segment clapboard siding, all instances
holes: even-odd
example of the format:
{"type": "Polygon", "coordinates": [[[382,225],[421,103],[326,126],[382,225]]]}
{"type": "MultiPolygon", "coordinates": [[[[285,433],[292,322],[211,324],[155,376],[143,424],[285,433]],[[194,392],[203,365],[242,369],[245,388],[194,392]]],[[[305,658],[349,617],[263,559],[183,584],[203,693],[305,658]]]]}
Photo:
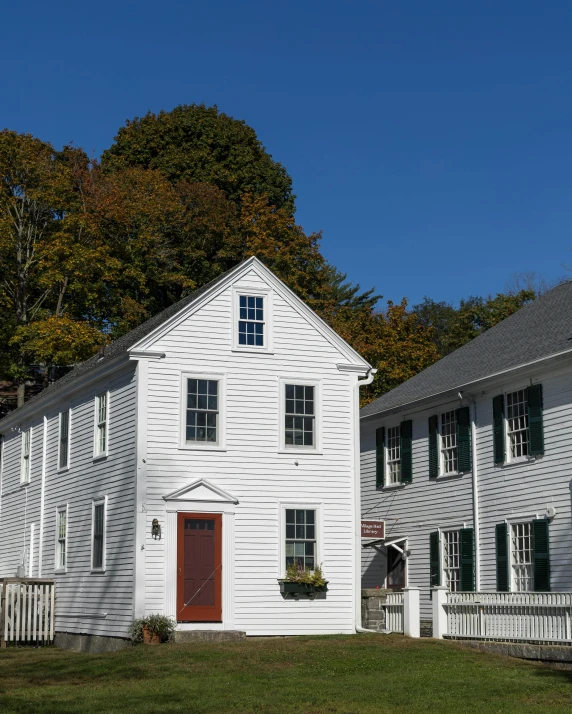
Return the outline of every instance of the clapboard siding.
{"type": "MultiPolygon", "coordinates": [[[[238,498],[234,520],[234,627],[253,635],[353,632],[353,487],[352,480],[353,378],[339,371],[335,365],[348,359],[277,292],[269,293],[273,303],[273,354],[232,352],[232,290],[230,286],[154,343],[151,349],[166,353],[165,359],[149,362],[147,426],[147,452],[146,611],[165,611],[165,542],[150,537],[150,523],[155,516],[164,527],[166,517],[164,497],[201,477],[238,498]],[[326,598],[291,603],[280,596],[277,580],[280,574],[279,503],[318,503],[322,510],[320,555],[330,588],[326,598]],[[226,451],[211,451],[179,448],[181,372],[225,373],[226,377],[226,451]],[[279,378],[321,381],[321,453],[279,454],[279,378]]],[[[240,287],[269,287],[254,271],[234,283],[240,287]]]]}
{"type": "MultiPolygon", "coordinates": [[[[531,514],[543,515],[548,505],[556,507],[557,515],[550,524],[551,586],[553,591],[568,591],[572,589],[572,573],[569,554],[572,543],[571,482],[572,464],[572,369],[535,366],[527,372],[483,383],[476,395],[476,445],[478,478],[481,590],[496,590],[495,525],[505,520],[523,516],[523,521],[531,520],[531,514]],[[538,459],[499,466],[494,465],[492,422],[492,400],[495,395],[524,388],[533,382],[543,385],[545,455],[538,459]]],[[[473,527],[473,499],[472,474],[434,480],[428,479],[428,416],[459,407],[459,399],[445,404],[438,400],[422,411],[397,411],[390,418],[361,420],[361,471],[362,513],[364,518],[386,518],[388,531],[406,535],[411,554],[407,562],[408,585],[421,587],[422,617],[430,618],[429,581],[429,533],[438,528],[446,529],[450,524],[473,527]],[[375,490],[375,428],[397,424],[404,419],[413,419],[413,483],[400,488],[375,490]]],[[[380,554],[370,548],[362,550],[362,583],[369,588],[384,584],[386,562],[384,548],[380,554]]]]}
{"type": "MultiPolygon", "coordinates": [[[[2,539],[0,547],[0,575],[14,576],[23,535],[22,523],[36,522],[35,548],[33,574],[39,576],[39,527],[41,512],[42,451],[45,415],[47,428],[42,565],[42,577],[55,577],[57,584],[56,631],[116,636],[126,636],[133,614],[133,588],[135,481],[135,424],[136,408],[135,365],[131,364],[96,383],[52,404],[32,421],[32,473],[29,487],[20,486],[20,434],[12,432],[5,435],[2,495],[2,528],[11,536],[2,539]],[[92,498],[107,496],[106,573],[91,573],[91,544],[92,498]],[[109,412],[108,457],[102,460],[93,460],[95,395],[109,389],[109,412]],[[68,505],[67,569],[65,573],[55,573],[56,512],[58,507],[68,505]],[[71,408],[69,469],[58,471],[59,412],[71,408]]],[[[22,422],[20,429],[27,428],[28,422],[22,422]]]]}

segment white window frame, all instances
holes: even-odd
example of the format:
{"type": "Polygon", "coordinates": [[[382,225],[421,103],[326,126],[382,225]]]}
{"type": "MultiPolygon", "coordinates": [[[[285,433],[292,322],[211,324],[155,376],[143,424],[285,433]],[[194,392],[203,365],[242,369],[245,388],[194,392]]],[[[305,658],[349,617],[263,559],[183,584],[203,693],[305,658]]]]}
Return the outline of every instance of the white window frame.
{"type": "Polygon", "coordinates": [[[90,556],[90,571],[93,573],[102,573],[106,571],[106,551],[107,529],[107,521],[108,501],[107,496],[92,499],[91,518],[91,533],[90,556]],[[95,507],[102,504],[104,508],[103,527],[102,552],[102,567],[94,567],[93,563],[94,555],[94,542],[95,530],[95,507]]]}
{"type": "Polygon", "coordinates": [[[441,578],[441,583],[449,587],[446,576],[447,570],[445,566],[445,556],[446,534],[449,533],[457,533],[457,543],[458,551],[457,555],[458,559],[458,567],[454,569],[458,570],[458,587],[457,591],[451,591],[454,592],[461,592],[460,588],[461,586],[461,550],[460,552],[461,545],[460,532],[464,525],[462,527],[448,528],[440,529],[439,533],[440,535],[440,556],[441,578]]]}
{"type": "Polygon", "coordinates": [[[401,422],[392,424],[385,427],[385,437],[383,446],[384,452],[383,456],[384,460],[384,488],[395,488],[403,485],[402,480],[401,461],[402,463],[401,444],[401,422]],[[399,461],[400,468],[399,473],[399,480],[395,482],[389,482],[389,469],[390,465],[389,454],[389,449],[388,445],[389,441],[389,429],[399,428],[399,440],[400,438],[399,453],[400,456],[399,461]]]}
{"type": "Polygon", "coordinates": [[[189,450],[214,451],[226,451],[226,405],[227,377],[226,373],[218,373],[194,371],[190,372],[183,371],[180,378],[179,433],[179,449],[189,450]],[[196,379],[218,381],[218,422],[217,427],[218,435],[218,439],[217,443],[205,442],[193,442],[187,443],[186,438],[187,384],[187,379],[196,379]]]}
{"type": "Polygon", "coordinates": [[[278,453],[322,454],[322,381],[319,379],[307,379],[296,377],[279,377],[279,397],[278,401],[279,417],[278,421],[279,425],[279,430],[278,453]],[[285,440],[285,416],[286,385],[305,386],[309,386],[314,387],[314,446],[292,445],[286,445],[285,440]]]}
{"type": "Polygon", "coordinates": [[[56,507],[55,541],[54,573],[66,573],[67,571],[69,551],[68,549],[69,537],[69,510],[67,502],[66,504],[62,505],[56,507]],[[59,526],[59,514],[65,511],[66,517],[65,550],[65,567],[60,567],[60,549],[59,526]]]}
{"type": "Polygon", "coordinates": [[[21,431],[21,457],[20,480],[20,484],[29,484],[31,480],[32,452],[32,427],[29,427],[21,431]],[[26,458],[25,449],[25,444],[26,434],[28,434],[28,453],[26,458]]]}
{"type": "Polygon", "coordinates": [[[71,435],[72,415],[72,411],[71,407],[59,412],[58,421],[58,438],[57,461],[57,472],[63,472],[68,471],[70,467],[71,449],[71,435]],[[61,440],[62,414],[66,412],[68,413],[68,430],[67,453],[67,462],[66,466],[61,466],[61,440]]]}
{"type": "Polygon", "coordinates": [[[273,344],[273,290],[269,287],[263,287],[233,286],[232,297],[232,352],[263,353],[272,354],[273,344]],[[263,297],[263,314],[264,318],[263,341],[263,346],[253,346],[239,344],[240,296],[255,297],[263,297]]]}
{"type": "Polygon", "coordinates": [[[453,412],[455,413],[455,422],[456,434],[458,435],[457,412],[456,407],[451,409],[445,409],[438,413],[438,426],[437,430],[438,440],[438,477],[442,477],[445,478],[458,475],[461,473],[458,468],[459,459],[458,444],[458,436],[456,438],[457,462],[457,469],[449,472],[445,472],[444,467],[443,448],[442,419],[443,415],[453,412]]]}
{"type": "Polygon", "coordinates": [[[535,518],[524,518],[520,518],[510,519],[505,521],[507,524],[507,539],[509,575],[509,582],[510,592],[535,592],[534,587],[534,553],[532,529],[532,523],[535,518]],[[517,590],[516,585],[515,568],[515,564],[513,556],[512,537],[513,531],[513,527],[519,525],[528,525],[530,528],[531,559],[530,566],[530,581],[532,586],[530,590],[517,590]]]}
{"type": "MultiPolygon", "coordinates": [[[[504,392],[504,416],[503,414],[504,427],[503,431],[504,435],[505,453],[505,464],[511,464],[526,462],[534,459],[530,454],[530,424],[527,425],[527,434],[528,454],[518,457],[513,457],[511,453],[511,449],[509,428],[508,407],[508,395],[521,391],[527,392],[527,386],[528,385],[514,389],[510,389],[504,392]]],[[[528,409],[528,402],[527,404],[527,411],[528,409]]]]}
{"type": "Polygon", "coordinates": [[[109,451],[110,425],[110,394],[109,390],[96,393],[94,400],[94,433],[93,456],[94,460],[104,459],[108,457],[109,451]],[[105,394],[106,399],[106,418],[105,423],[106,427],[106,436],[105,451],[99,451],[99,426],[105,422],[100,422],[99,421],[99,398],[105,394]]]}
{"type": "Polygon", "coordinates": [[[286,575],[286,510],[311,510],[315,511],[315,536],[316,540],[315,559],[315,565],[323,565],[324,542],[323,535],[323,504],[315,502],[279,502],[279,539],[279,550],[278,570],[277,577],[282,580],[286,575]]]}

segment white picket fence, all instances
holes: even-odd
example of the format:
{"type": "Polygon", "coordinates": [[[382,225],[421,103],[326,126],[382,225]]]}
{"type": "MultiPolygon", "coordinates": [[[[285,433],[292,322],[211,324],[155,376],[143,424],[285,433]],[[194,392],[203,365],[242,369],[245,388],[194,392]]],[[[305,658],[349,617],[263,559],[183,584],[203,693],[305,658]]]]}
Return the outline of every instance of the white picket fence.
{"type": "Polygon", "coordinates": [[[0,581],[0,646],[5,647],[8,642],[13,643],[35,642],[50,643],[54,637],[55,601],[55,581],[43,579],[27,579],[7,578],[0,581]]]}
{"type": "Polygon", "coordinates": [[[404,629],[404,596],[403,592],[396,592],[392,593],[388,593],[386,601],[383,605],[386,613],[386,621],[385,628],[392,632],[403,633],[404,629]]]}
{"type": "Polygon", "coordinates": [[[445,606],[447,615],[447,637],[519,641],[556,642],[563,644],[572,644],[571,618],[572,614],[572,593],[542,593],[522,592],[518,593],[492,592],[460,593],[448,592],[445,606]]]}

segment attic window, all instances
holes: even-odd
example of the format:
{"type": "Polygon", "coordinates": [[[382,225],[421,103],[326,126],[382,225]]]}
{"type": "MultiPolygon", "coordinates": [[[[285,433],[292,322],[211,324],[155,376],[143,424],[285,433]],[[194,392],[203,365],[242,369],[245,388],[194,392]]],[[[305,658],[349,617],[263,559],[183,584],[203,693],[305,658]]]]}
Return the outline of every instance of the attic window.
{"type": "Polygon", "coordinates": [[[262,296],[240,295],[239,302],[238,344],[241,346],[264,347],[264,299],[262,296]]]}

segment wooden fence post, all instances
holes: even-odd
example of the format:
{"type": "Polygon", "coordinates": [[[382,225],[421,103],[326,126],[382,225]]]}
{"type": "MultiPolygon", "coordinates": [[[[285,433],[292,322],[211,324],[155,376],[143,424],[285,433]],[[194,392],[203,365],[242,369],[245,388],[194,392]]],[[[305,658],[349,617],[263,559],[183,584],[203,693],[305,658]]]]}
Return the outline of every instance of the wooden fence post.
{"type": "Polygon", "coordinates": [[[6,610],[6,581],[2,579],[2,587],[0,595],[0,648],[6,648],[7,645],[4,634],[5,634],[6,610]]]}

